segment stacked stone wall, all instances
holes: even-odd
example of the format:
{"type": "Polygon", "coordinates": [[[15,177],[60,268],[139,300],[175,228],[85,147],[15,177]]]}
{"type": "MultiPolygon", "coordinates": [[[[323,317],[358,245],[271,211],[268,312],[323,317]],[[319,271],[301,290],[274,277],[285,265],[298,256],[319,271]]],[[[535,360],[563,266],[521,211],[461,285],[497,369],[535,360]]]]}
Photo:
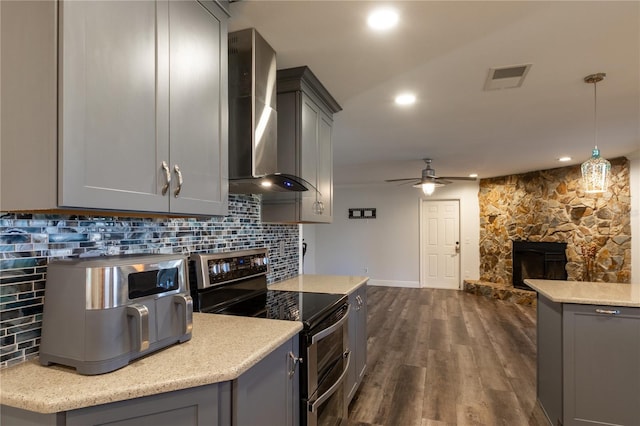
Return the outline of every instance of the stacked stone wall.
{"type": "Polygon", "coordinates": [[[587,194],[583,191],[579,166],[566,167],[495,178],[481,179],[479,187],[480,225],[480,281],[512,285],[512,241],[567,242],[567,268],[568,280],[630,283],[631,265],[631,247],[629,161],[624,157],[611,160],[611,171],[608,191],[603,194],[587,194]]]}

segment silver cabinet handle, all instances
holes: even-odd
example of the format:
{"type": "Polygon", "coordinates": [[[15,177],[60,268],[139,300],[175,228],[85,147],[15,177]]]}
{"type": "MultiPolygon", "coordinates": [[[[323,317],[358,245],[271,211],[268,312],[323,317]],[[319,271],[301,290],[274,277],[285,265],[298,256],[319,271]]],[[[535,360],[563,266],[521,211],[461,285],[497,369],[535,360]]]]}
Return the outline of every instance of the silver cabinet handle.
{"type": "Polygon", "coordinates": [[[167,192],[170,186],[171,180],[171,174],[169,168],[169,167],[166,161],[162,161],[161,166],[165,176],[165,183],[162,188],[162,192],[161,192],[163,196],[166,195],[167,192]]]}
{"type": "Polygon", "coordinates": [[[183,179],[181,171],[178,165],[176,165],[178,164],[174,165],[174,172],[176,173],[178,181],[178,184],[174,192],[174,197],[178,197],[181,191],[181,189],[183,185],[183,179]]]}
{"type": "Polygon", "coordinates": [[[295,374],[295,372],[297,364],[302,364],[303,360],[301,357],[296,357],[294,353],[290,351],[288,354],[289,364],[289,370],[288,374],[289,378],[293,377],[295,374]]]}
{"type": "Polygon", "coordinates": [[[191,296],[187,295],[174,295],[173,298],[174,303],[181,306],[184,312],[184,326],[182,330],[182,334],[188,334],[192,332],[193,322],[193,300],[191,296]]]}
{"type": "Polygon", "coordinates": [[[357,303],[356,310],[357,311],[359,311],[361,308],[362,304],[362,300],[360,296],[361,295],[356,295],[355,299],[357,303]]]}
{"type": "Polygon", "coordinates": [[[622,312],[619,310],[612,310],[600,309],[596,309],[595,312],[601,314],[616,315],[618,315],[622,312]]]}
{"type": "Polygon", "coordinates": [[[133,317],[135,324],[137,343],[135,350],[142,352],[149,348],[149,310],[145,305],[139,304],[133,304],[128,306],[126,311],[128,316],[133,317]]]}

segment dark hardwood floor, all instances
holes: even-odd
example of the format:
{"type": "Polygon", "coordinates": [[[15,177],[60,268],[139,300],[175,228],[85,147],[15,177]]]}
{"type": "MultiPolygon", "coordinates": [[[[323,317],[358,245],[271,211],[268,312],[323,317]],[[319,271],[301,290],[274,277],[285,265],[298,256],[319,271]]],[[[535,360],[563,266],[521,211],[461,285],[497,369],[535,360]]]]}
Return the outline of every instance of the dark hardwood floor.
{"type": "Polygon", "coordinates": [[[368,287],[368,371],[349,408],[349,425],[364,425],[440,426],[449,425],[497,425],[520,426],[549,425],[536,402],[536,312],[534,308],[488,299],[463,292],[451,290],[368,287]]]}

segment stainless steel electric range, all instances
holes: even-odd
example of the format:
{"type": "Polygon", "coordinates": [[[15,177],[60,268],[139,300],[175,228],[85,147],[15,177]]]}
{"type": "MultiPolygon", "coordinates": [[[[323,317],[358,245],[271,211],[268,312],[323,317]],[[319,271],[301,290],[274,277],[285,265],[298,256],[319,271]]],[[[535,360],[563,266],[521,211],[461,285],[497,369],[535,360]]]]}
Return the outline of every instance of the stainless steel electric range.
{"type": "Polygon", "coordinates": [[[190,277],[194,311],[209,313],[269,318],[274,319],[300,321],[304,324],[300,337],[300,424],[306,426],[342,424],[346,422],[347,412],[345,393],[345,381],[351,353],[348,347],[348,324],[349,306],[346,295],[268,290],[266,277],[269,270],[268,249],[254,249],[249,250],[210,254],[193,254],[190,259],[190,277]]]}

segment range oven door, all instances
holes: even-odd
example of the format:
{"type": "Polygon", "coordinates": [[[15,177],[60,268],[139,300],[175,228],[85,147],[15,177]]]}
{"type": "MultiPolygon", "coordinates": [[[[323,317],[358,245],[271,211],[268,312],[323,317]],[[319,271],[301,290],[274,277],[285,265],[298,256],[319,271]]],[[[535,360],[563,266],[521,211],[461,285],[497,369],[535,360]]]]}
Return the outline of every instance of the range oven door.
{"type": "Polygon", "coordinates": [[[306,393],[307,397],[303,399],[304,410],[307,426],[334,425],[346,424],[347,419],[346,390],[346,380],[351,353],[348,347],[348,326],[349,304],[345,305],[335,312],[329,319],[308,332],[306,340],[307,344],[307,360],[306,364],[307,380],[306,393]]]}

